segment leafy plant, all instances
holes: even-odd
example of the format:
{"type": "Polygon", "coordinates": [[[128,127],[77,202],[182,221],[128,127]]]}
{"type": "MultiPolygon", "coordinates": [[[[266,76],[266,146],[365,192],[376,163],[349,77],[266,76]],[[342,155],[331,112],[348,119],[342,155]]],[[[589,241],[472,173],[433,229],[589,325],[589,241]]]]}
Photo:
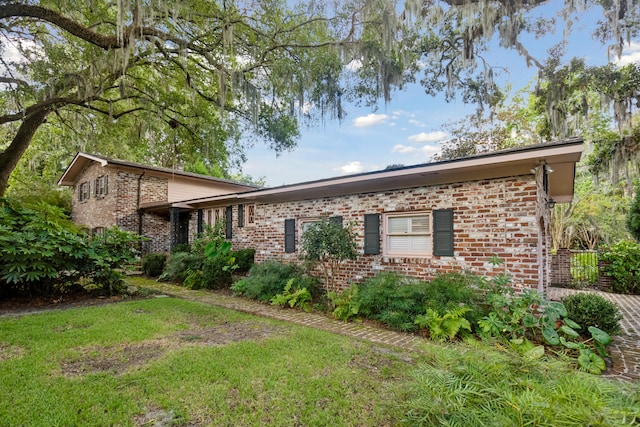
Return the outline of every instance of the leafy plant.
{"type": "Polygon", "coordinates": [[[295,278],[291,278],[287,283],[284,288],[282,293],[276,295],[270,300],[272,305],[276,305],[281,307],[287,305],[292,308],[298,307],[307,312],[310,311],[310,301],[313,299],[310,293],[305,287],[294,287],[295,278]]]}
{"type": "Polygon", "coordinates": [[[427,300],[426,295],[427,284],[420,281],[405,278],[395,273],[384,272],[366,280],[361,284],[355,301],[359,306],[359,313],[364,316],[380,322],[394,329],[402,331],[413,331],[418,328],[414,322],[416,316],[423,314],[427,300]]]}
{"type": "Polygon", "coordinates": [[[255,253],[255,249],[250,248],[231,252],[231,256],[235,258],[235,261],[238,266],[236,272],[239,273],[245,273],[250,270],[254,263],[255,253]]]}
{"type": "Polygon", "coordinates": [[[347,321],[354,317],[358,316],[360,309],[360,304],[358,298],[359,287],[355,284],[353,284],[341,292],[331,292],[327,295],[331,302],[334,308],[332,313],[335,318],[342,321],[347,321]]]}
{"type": "Polygon", "coordinates": [[[305,260],[319,263],[323,272],[325,290],[327,293],[335,290],[335,279],[339,275],[341,264],[348,259],[355,260],[358,255],[353,229],[350,224],[344,225],[341,223],[337,223],[328,218],[324,218],[320,221],[313,224],[306,230],[302,236],[302,253],[305,260]]]}
{"type": "Polygon", "coordinates": [[[626,224],[627,227],[632,236],[640,243],[640,187],[635,187],[635,196],[632,202],[627,215],[626,224]]]}
{"type": "Polygon", "coordinates": [[[158,277],[163,273],[167,258],[166,254],[162,253],[151,253],[142,258],[142,270],[144,274],[148,277],[158,277]]]}
{"type": "Polygon", "coordinates": [[[500,276],[485,281],[482,286],[486,293],[486,298],[492,310],[478,321],[481,335],[495,337],[502,339],[517,347],[522,347],[525,351],[532,341],[563,349],[568,356],[574,357],[580,368],[592,373],[601,373],[606,367],[604,360],[606,353],[606,346],[610,341],[610,336],[601,330],[591,329],[592,335],[591,339],[581,340],[578,331],[581,326],[568,317],[567,309],[562,302],[547,301],[536,291],[529,289],[516,294],[514,290],[505,284],[509,282],[507,276],[500,276]]]}
{"type": "Polygon", "coordinates": [[[566,296],[562,298],[562,302],[567,310],[569,317],[581,326],[577,331],[581,336],[588,336],[588,327],[595,326],[611,335],[616,335],[620,330],[620,322],[622,315],[617,305],[613,302],[607,300],[603,297],[594,293],[587,293],[584,292],[566,296]]]}
{"type": "Polygon", "coordinates": [[[203,255],[195,254],[188,252],[174,252],[176,253],[171,253],[167,260],[163,274],[162,274],[159,279],[164,280],[176,281],[182,283],[191,272],[195,270],[200,270],[204,259],[203,255]]]}
{"type": "Polygon", "coordinates": [[[622,241],[602,251],[601,259],[605,262],[604,273],[612,278],[612,291],[617,293],[630,294],[640,294],[640,243],[634,243],[627,241],[622,241]]]}
{"type": "Polygon", "coordinates": [[[121,286],[121,276],[114,270],[134,261],[140,236],[114,228],[107,229],[103,235],[92,237],[87,235],[66,218],[59,208],[40,203],[33,205],[27,205],[2,198],[0,202],[0,295],[26,294],[31,295],[50,295],[81,278],[89,278],[100,288],[106,290],[110,293],[118,291],[121,286]]]}
{"type": "Polygon", "coordinates": [[[461,306],[461,307],[449,309],[442,315],[437,311],[428,307],[425,314],[417,316],[414,323],[421,328],[426,328],[429,332],[429,336],[436,341],[453,340],[459,334],[461,330],[465,330],[471,333],[471,323],[463,316],[472,310],[468,307],[461,306]]]}
{"type": "Polygon", "coordinates": [[[254,264],[250,270],[249,276],[234,283],[230,288],[237,294],[243,295],[249,298],[265,302],[282,292],[290,279],[295,278],[298,285],[307,289],[312,295],[316,295],[318,287],[316,279],[306,275],[301,267],[292,263],[289,264],[276,261],[268,261],[258,264],[254,264]]]}

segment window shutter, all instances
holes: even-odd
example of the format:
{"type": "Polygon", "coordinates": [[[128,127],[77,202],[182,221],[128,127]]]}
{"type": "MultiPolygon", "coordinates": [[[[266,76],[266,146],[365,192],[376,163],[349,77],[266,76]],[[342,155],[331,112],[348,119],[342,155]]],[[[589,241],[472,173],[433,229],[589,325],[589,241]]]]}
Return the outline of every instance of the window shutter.
{"type": "Polygon", "coordinates": [[[239,204],[238,207],[238,227],[243,227],[244,225],[244,206],[243,204],[239,204]]]}
{"type": "Polygon", "coordinates": [[[433,210],[433,217],[434,237],[433,242],[434,246],[433,251],[433,255],[438,256],[454,256],[454,240],[453,217],[453,209],[433,210]]]}
{"type": "Polygon", "coordinates": [[[291,253],[295,252],[295,219],[285,219],[285,253],[291,253]]]}
{"type": "Polygon", "coordinates": [[[96,178],[94,181],[94,195],[96,196],[100,195],[98,193],[100,185],[99,182],[100,178],[96,178]]]}
{"type": "Polygon", "coordinates": [[[104,178],[104,195],[106,196],[108,193],[108,175],[105,175],[104,178]]]}
{"type": "Polygon", "coordinates": [[[232,210],[233,210],[232,206],[228,206],[226,207],[225,216],[225,238],[228,239],[232,239],[232,226],[233,228],[232,220],[233,222],[232,214],[232,210]]]}
{"type": "Polygon", "coordinates": [[[364,254],[376,255],[380,253],[380,214],[365,214],[364,219],[364,254]]]}
{"type": "Polygon", "coordinates": [[[343,225],[343,217],[341,216],[332,216],[334,217],[330,217],[329,219],[331,222],[341,226],[343,225]]]}
{"type": "Polygon", "coordinates": [[[204,229],[204,214],[203,209],[198,209],[197,214],[197,232],[199,235],[203,233],[204,229]]]}

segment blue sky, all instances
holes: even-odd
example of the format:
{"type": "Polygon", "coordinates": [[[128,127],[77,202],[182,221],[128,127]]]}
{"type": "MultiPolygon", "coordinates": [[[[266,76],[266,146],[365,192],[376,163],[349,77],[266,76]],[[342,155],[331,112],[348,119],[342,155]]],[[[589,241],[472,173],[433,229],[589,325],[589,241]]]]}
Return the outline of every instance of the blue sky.
{"type": "MultiPolygon", "coordinates": [[[[449,121],[460,119],[476,110],[474,105],[465,105],[459,100],[447,104],[443,96],[435,98],[425,94],[420,85],[412,85],[393,94],[391,102],[387,105],[381,102],[376,109],[347,105],[347,116],[342,122],[327,120],[323,125],[302,129],[298,146],[294,151],[283,153],[279,156],[258,142],[255,147],[247,151],[248,160],[243,167],[243,172],[255,178],[265,177],[267,186],[276,186],[355,173],[379,170],[391,164],[413,165],[428,162],[439,149],[439,144],[449,137],[441,126],[449,121]]],[[[538,69],[526,67],[525,59],[514,52],[500,48],[495,44],[486,57],[492,65],[506,68],[498,81],[512,84],[511,95],[533,82],[538,69]]],[[[601,65],[607,62],[607,49],[591,38],[590,23],[596,15],[574,22],[572,36],[568,45],[566,58],[581,57],[590,65],[601,65]]],[[[536,40],[532,37],[522,39],[524,45],[540,60],[544,60],[546,50],[563,38],[561,33],[536,40]]],[[[625,51],[623,61],[640,60],[640,44],[632,43],[625,51]]],[[[552,6],[548,5],[539,13],[553,14],[552,6]]]]}

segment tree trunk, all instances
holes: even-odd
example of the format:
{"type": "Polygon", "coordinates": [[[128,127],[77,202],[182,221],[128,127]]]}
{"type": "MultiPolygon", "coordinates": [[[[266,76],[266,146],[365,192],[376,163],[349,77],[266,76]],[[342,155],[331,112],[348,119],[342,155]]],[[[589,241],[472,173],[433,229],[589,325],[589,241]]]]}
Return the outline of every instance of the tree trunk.
{"type": "Polygon", "coordinates": [[[43,124],[47,116],[51,110],[47,108],[42,108],[26,116],[23,120],[16,134],[8,148],[0,154],[0,198],[7,191],[9,177],[17,165],[19,161],[29,146],[34,134],[41,124],[43,124]]]}

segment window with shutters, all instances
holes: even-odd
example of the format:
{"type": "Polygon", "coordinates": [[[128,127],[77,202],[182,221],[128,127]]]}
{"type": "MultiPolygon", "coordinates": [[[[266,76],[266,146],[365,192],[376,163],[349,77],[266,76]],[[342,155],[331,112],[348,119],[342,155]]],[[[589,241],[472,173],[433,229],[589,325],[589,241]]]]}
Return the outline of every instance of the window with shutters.
{"type": "Polygon", "coordinates": [[[420,212],[418,213],[400,213],[386,214],[384,217],[384,254],[391,256],[429,256],[432,252],[432,242],[431,219],[430,212],[420,212]]]}
{"type": "Polygon", "coordinates": [[[107,195],[108,191],[108,177],[109,176],[106,175],[96,178],[94,186],[95,188],[95,196],[99,197],[103,197],[107,195]]]}
{"type": "Polygon", "coordinates": [[[78,190],[78,197],[79,201],[85,201],[89,199],[90,197],[90,183],[91,182],[87,181],[80,184],[78,190]]]}

